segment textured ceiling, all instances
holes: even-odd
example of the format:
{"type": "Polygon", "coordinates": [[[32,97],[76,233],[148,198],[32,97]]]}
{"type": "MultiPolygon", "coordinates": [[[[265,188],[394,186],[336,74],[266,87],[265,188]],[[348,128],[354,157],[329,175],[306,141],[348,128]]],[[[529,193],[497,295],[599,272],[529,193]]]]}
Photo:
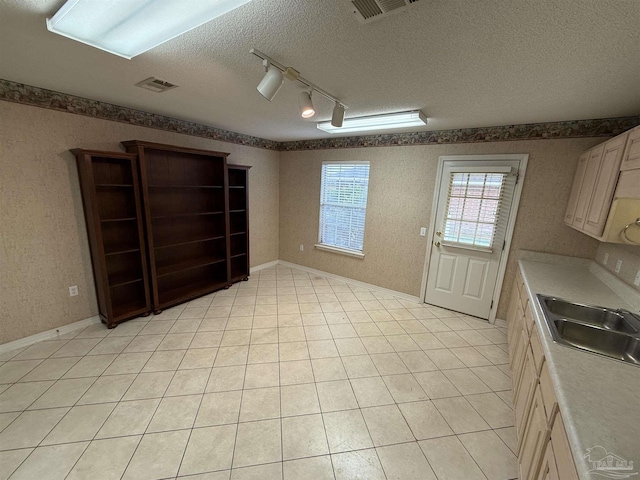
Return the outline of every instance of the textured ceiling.
{"type": "Polygon", "coordinates": [[[247,52],[254,46],[281,63],[296,68],[305,77],[344,101],[350,107],[346,117],[421,108],[430,119],[425,131],[446,129],[624,116],[640,113],[640,3],[636,0],[482,0],[422,0],[404,12],[363,26],[351,14],[348,0],[256,0],[129,61],[46,31],[45,19],[56,12],[64,0],[3,0],[0,4],[0,78],[121,105],[274,140],[310,139],[331,136],[315,128],[315,122],[330,119],[332,104],[315,95],[316,116],[310,120],[300,119],[297,101],[300,84],[287,81],[272,103],[263,99],[255,89],[263,74],[260,60],[247,52]],[[160,95],[133,85],[152,75],[181,86],[160,95]]]}

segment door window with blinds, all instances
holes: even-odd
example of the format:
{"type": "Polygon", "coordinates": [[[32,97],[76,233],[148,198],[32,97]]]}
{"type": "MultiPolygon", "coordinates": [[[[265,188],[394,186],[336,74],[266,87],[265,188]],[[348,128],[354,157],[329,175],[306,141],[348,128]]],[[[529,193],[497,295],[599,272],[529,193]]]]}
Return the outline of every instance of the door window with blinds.
{"type": "Polygon", "coordinates": [[[366,211],[369,179],[369,162],[323,162],[322,168],[320,208],[319,243],[317,247],[328,247],[339,251],[344,250],[350,253],[362,254],[364,237],[366,211]]]}
{"type": "Polygon", "coordinates": [[[471,248],[490,251],[494,248],[494,241],[496,234],[506,223],[506,219],[501,219],[500,212],[505,192],[513,189],[515,182],[515,175],[509,175],[509,167],[505,171],[491,172],[475,172],[463,171],[450,173],[449,186],[442,238],[445,245],[471,248]]]}

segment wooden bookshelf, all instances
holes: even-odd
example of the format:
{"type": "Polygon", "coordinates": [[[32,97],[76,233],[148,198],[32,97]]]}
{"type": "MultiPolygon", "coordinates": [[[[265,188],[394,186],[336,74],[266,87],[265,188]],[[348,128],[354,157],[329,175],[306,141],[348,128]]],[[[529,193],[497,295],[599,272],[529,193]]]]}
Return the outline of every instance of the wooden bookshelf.
{"type": "Polygon", "coordinates": [[[243,280],[248,280],[250,267],[249,252],[249,174],[250,166],[235,165],[227,164],[228,180],[229,236],[229,269],[228,274],[230,282],[234,283],[243,280]]]}

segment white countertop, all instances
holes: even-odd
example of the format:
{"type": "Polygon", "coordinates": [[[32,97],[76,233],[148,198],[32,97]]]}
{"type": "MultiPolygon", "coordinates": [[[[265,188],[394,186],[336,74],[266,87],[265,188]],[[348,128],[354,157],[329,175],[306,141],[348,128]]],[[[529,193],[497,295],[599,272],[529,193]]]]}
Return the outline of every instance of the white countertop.
{"type": "Polygon", "coordinates": [[[590,475],[591,464],[584,458],[588,448],[600,445],[608,451],[634,463],[634,471],[640,471],[640,366],[636,366],[554,343],[551,337],[535,295],[539,293],[577,302],[613,308],[623,308],[633,311],[639,311],[633,289],[606,276],[604,269],[590,261],[547,255],[525,253],[519,263],[529,296],[535,321],[539,330],[547,363],[580,479],[589,480],[603,477],[590,475]]]}

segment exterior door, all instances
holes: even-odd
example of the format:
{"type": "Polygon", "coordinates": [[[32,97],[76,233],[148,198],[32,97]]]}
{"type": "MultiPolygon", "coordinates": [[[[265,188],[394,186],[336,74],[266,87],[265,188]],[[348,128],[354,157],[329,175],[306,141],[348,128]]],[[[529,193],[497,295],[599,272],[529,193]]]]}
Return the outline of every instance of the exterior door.
{"type": "Polygon", "coordinates": [[[433,233],[431,252],[428,268],[426,291],[424,299],[426,303],[482,318],[489,319],[504,248],[511,213],[520,164],[520,160],[445,160],[442,167],[434,223],[431,229],[433,233]]]}

